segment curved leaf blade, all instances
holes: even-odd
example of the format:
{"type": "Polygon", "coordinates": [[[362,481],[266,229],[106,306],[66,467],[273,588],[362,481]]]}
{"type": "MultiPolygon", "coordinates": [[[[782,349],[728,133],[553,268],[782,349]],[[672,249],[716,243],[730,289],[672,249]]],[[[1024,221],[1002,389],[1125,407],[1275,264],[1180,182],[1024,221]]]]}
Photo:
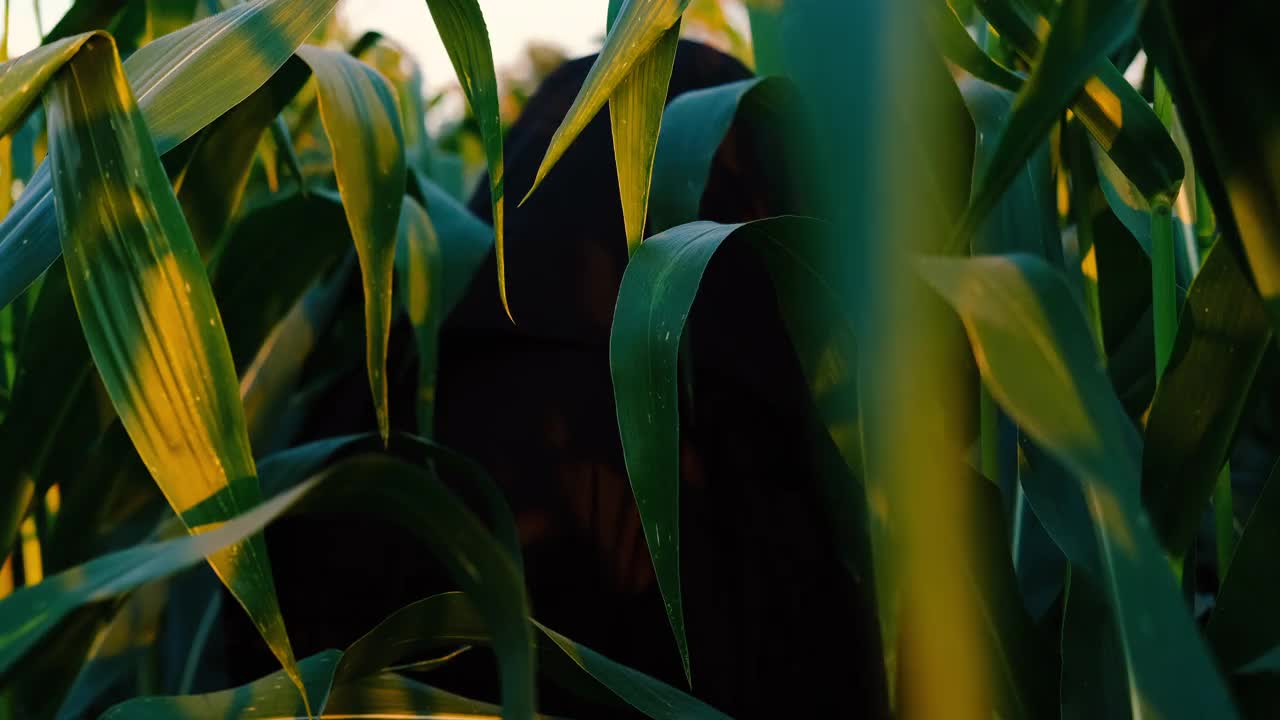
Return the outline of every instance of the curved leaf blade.
{"type": "Polygon", "coordinates": [[[921,259],[921,275],[957,311],[966,327],[986,386],[1014,420],[1072,472],[1089,509],[1110,607],[1120,634],[1131,685],[1130,700],[1135,714],[1174,718],[1237,717],[1229,695],[1183,603],[1168,564],[1150,529],[1138,497],[1140,442],[1102,372],[1091,337],[1064,281],[1045,263],[1029,255],[965,259],[921,259]]]}
{"type": "Polygon", "coordinates": [[[369,380],[380,434],[386,441],[390,433],[386,363],[391,321],[392,291],[396,242],[407,175],[400,115],[394,89],[378,72],[343,52],[303,45],[297,53],[311,68],[317,81],[320,114],[333,151],[334,168],[344,209],[360,261],[365,301],[366,353],[369,380]]]}
{"type": "MultiPolygon", "coordinates": [[[[52,176],[69,283],[87,343],[109,397],[143,461],[176,513],[190,530],[225,521],[258,504],[261,499],[228,344],[201,259],[144,122],[126,82],[112,40],[95,35],[57,78],[46,96],[52,176]]],[[[302,690],[277,600],[266,548],[260,536],[210,558],[211,565],[245,609],[282,665],[302,690]]]]}
{"type": "Polygon", "coordinates": [[[499,110],[499,97],[492,53],[484,17],[476,0],[427,0],[428,7],[468,102],[478,121],[485,152],[490,182],[490,199],[494,224],[498,281],[500,299],[509,319],[513,319],[507,296],[505,278],[503,134],[499,110]]]}
{"type": "Polygon", "coordinates": [[[1234,247],[1220,240],[1210,251],[1186,296],[1168,368],[1162,376],[1148,416],[1142,471],[1143,499],[1162,544],[1175,557],[1182,557],[1192,542],[1220,472],[1228,459],[1258,371],[1273,336],[1273,325],[1234,247]]]}
{"type": "Polygon", "coordinates": [[[547,151],[525,199],[531,196],[572,143],[624,81],[659,42],[666,31],[678,22],[690,0],[626,0],[620,9],[602,49],[569,111],[553,136],[547,151]]]}
{"type": "MultiPolygon", "coordinates": [[[[737,226],[700,221],[682,225],[649,238],[631,260],[623,276],[610,337],[610,365],[624,458],[666,611],[686,673],[690,675],[689,652],[685,631],[679,566],[679,397],[677,362],[684,327],[708,263],[722,243],[740,231],[757,242],[768,262],[803,264],[794,251],[789,252],[777,238],[791,238],[811,233],[816,221],[795,217],[780,217],[737,226]]],[[[783,301],[784,315],[803,317],[806,310],[783,301]]],[[[797,327],[789,316],[788,327],[797,327]]],[[[832,353],[848,348],[834,347],[832,353]]]]}
{"type": "MultiPolygon", "coordinates": [[[[251,95],[276,72],[336,5],[336,0],[252,0],[159,39],[134,53],[123,66],[158,151],[163,155],[251,95]]],[[[10,213],[0,223],[0,308],[7,305],[45,270],[60,253],[51,184],[47,163],[38,170],[10,213]]]]}
{"type": "Polygon", "coordinates": [[[1229,671],[1249,672],[1248,665],[1256,665],[1280,643],[1280,619],[1275,616],[1274,609],[1280,600],[1280,579],[1275,570],[1275,549],[1280,541],[1280,462],[1273,466],[1240,537],[1216,599],[1215,609],[1206,628],[1206,636],[1222,666],[1229,671]]]}
{"type": "Polygon", "coordinates": [[[613,143],[623,214],[626,239],[629,254],[633,255],[643,240],[648,213],[655,158],[668,90],[678,45],[681,24],[678,19],[660,38],[652,51],[645,55],[614,92],[609,101],[609,108],[613,143]]]}
{"type": "Polygon", "coordinates": [[[667,106],[659,139],[653,173],[654,187],[650,208],[651,230],[656,233],[696,220],[715,156],[736,118],[745,113],[756,113],[778,126],[785,127],[786,109],[797,107],[796,93],[790,83],[781,77],[750,79],[681,94],[667,106]]]}
{"type": "Polygon", "coordinates": [[[444,320],[442,276],[444,265],[439,238],[425,210],[413,198],[406,198],[402,206],[396,257],[396,265],[404,308],[413,327],[418,352],[419,374],[416,403],[419,434],[426,436],[432,435],[439,330],[444,320]]]}
{"type": "Polygon", "coordinates": [[[1022,78],[998,63],[977,45],[947,0],[931,0],[926,9],[926,20],[937,44],[945,56],[974,77],[1011,92],[1018,92],[1023,84],[1022,78]]]}
{"type": "MultiPolygon", "coordinates": [[[[1082,90],[1094,89],[1109,101],[1093,113],[1086,108],[1079,112],[1081,119],[1109,152],[1117,152],[1116,143],[1120,141],[1139,143],[1136,147],[1125,146],[1143,161],[1127,164],[1136,182],[1154,197],[1162,195],[1172,198],[1183,178],[1182,158],[1166,132],[1159,130],[1168,148],[1156,156],[1161,162],[1151,162],[1150,149],[1130,133],[1117,132],[1133,119],[1124,113],[1123,97],[1132,97],[1132,93],[1116,94],[1124,80],[1117,71],[1107,73],[1107,56],[1135,32],[1145,4],[1136,0],[1077,0],[1060,5],[1048,34],[1038,52],[1035,66],[1018,96],[1010,119],[988,164],[981,171],[972,202],[956,238],[964,242],[992,208],[1024,162],[1082,90]],[[1091,80],[1101,71],[1105,77],[1091,80]]],[[[1149,111],[1130,113],[1140,119],[1155,119],[1143,102],[1140,109],[1149,111]]],[[[1157,137],[1155,129],[1144,126],[1146,139],[1157,137]]]]}

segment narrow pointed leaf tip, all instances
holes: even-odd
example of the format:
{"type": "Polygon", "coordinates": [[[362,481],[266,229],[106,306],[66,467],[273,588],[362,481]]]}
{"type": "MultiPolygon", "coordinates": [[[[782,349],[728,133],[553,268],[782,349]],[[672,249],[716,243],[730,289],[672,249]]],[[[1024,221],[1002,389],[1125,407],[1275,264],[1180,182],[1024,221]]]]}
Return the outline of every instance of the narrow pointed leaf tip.
{"type": "Polygon", "coordinates": [[[496,262],[500,300],[509,320],[514,323],[505,280],[504,179],[503,133],[499,105],[499,95],[491,47],[486,24],[477,0],[426,0],[427,6],[448,54],[466,99],[477,119],[488,166],[490,197],[495,235],[496,262]]]}
{"type": "Polygon", "coordinates": [[[388,383],[386,375],[386,362],[392,313],[392,290],[396,244],[407,173],[400,113],[394,89],[377,71],[345,53],[311,46],[302,46],[297,53],[311,67],[317,81],[321,119],[330,140],[337,183],[360,262],[365,303],[366,353],[369,380],[380,434],[385,443],[389,437],[388,383]]]}
{"type": "Polygon", "coordinates": [[[678,22],[690,0],[627,0],[621,8],[602,49],[569,111],[554,135],[536,175],[534,183],[520,203],[525,204],[566,151],[643,58],[653,50],[666,31],[678,22]]]}

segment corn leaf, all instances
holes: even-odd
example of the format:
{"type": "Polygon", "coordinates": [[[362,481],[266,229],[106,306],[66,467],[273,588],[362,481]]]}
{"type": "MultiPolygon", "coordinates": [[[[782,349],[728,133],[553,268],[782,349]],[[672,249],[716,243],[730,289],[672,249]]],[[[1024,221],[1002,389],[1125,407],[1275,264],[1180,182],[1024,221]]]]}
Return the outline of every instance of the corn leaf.
{"type": "Polygon", "coordinates": [[[333,151],[334,168],[344,208],[361,265],[365,303],[366,353],[369,380],[380,434],[387,440],[390,432],[386,370],[386,358],[391,322],[392,290],[397,231],[406,184],[406,168],[399,110],[394,90],[378,72],[343,52],[303,45],[297,53],[311,68],[317,81],[320,114],[333,151]]]}
{"type": "MultiPolygon", "coordinates": [[[[978,230],[972,242],[973,254],[999,254],[1013,252],[1025,252],[1043,257],[1059,266],[1063,262],[1049,144],[1043,141],[1026,157],[1025,161],[978,230]]],[[[960,90],[975,125],[976,136],[974,165],[977,172],[989,163],[997,150],[997,143],[1012,111],[1015,99],[1014,95],[990,84],[974,80],[960,82],[960,90]]]]}
{"type": "MultiPolygon", "coordinates": [[[[739,232],[759,246],[769,264],[798,265],[809,270],[804,279],[810,286],[824,287],[822,279],[789,243],[810,233],[815,221],[798,218],[777,218],[744,225],[723,225],[706,222],[685,224],[651,237],[633,257],[623,277],[610,338],[610,364],[625,461],[667,613],[687,675],[689,671],[689,651],[685,635],[679,565],[679,403],[677,359],[685,324],[708,262],[722,243],[739,232]]],[[[813,329],[800,320],[814,309],[782,292],[782,309],[802,348],[811,346],[813,329]]],[[[848,341],[833,348],[825,358],[843,368],[852,367],[848,341]],[[834,361],[830,355],[845,349],[834,361]]],[[[833,297],[824,297],[825,305],[840,307],[833,297]]],[[[786,268],[773,269],[775,276],[789,274],[786,268]]],[[[832,436],[839,438],[847,434],[836,430],[832,436]]]]}
{"type": "Polygon", "coordinates": [[[937,44],[947,58],[973,76],[993,85],[1015,93],[1019,91],[1023,84],[1022,78],[998,63],[977,45],[946,0],[935,0],[926,7],[926,20],[937,44]]]}
{"type": "Polygon", "coordinates": [[[660,38],[654,48],[638,62],[633,70],[618,86],[609,99],[609,107],[613,144],[621,199],[628,252],[633,255],[643,240],[648,213],[655,160],[668,90],[679,40],[681,23],[678,19],[660,38]]]}
{"type": "MultiPolygon", "coordinates": [[[[86,340],[109,397],[139,453],[163,493],[189,529],[225,521],[257,504],[261,498],[236,387],[234,367],[203,265],[144,122],[126,82],[110,37],[92,37],[52,84],[46,98],[53,183],[68,278],[86,340]]],[[[278,659],[298,684],[294,660],[278,606],[264,543],[258,536],[210,559],[215,571],[242,604],[278,659]]]]}
{"type": "Polygon", "coordinates": [[[258,533],[269,523],[316,488],[323,478],[317,477],[273,498],[250,511],[206,532],[157,543],[144,544],[96,558],[89,562],[48,578],[36,585],[21,589],[0,602],[0,675],[5,676],[59,624],[79,608],[127,593],[145,583],[166,577],[203,562],[209,557],[258,533]]]}
{"type": "Polygon", "coordinates": [[[796,99],[794,88],[782,78],[754,78],[729,84],[687,92],[674,99],[667,108],[658,145],[654,171],[654,191],[650,207],[651,229],[656,233],[699,219],[700,206],[715,156],[736,118],[745,113],[756,113],[779,130],[789,129],[787,111],[795,107],[796,99]]]}
{"type": "Polygon", "coordinates": [[[656,46],[670,28],[678,22],[690,0],[626,0],[619,10],[605,43],[568,113],[556,131],[525,199],[535,191],[568,148],[624,81],[656,46]]]}
{"type": "Polygon", "coordinates": [[[0,554],[8,554],[17,539],[19,527],[35,498],[41,497],[54,480],[49,464],[56,458],[66,459],[83,453],[100,428],[89,403],[96,382],[62,263],[57,262],[44,282],[31,316],[31,326],[42,330],[27,333],[17,357],[17,367],[4,420],[0,425],[0,449],[6,461],[0,465],[0,554]]]}
{"type": "Polygon", "coordinates": [[[417,171],[413,175],[427,211],[441,244],[444,261],[449,269],[442,277],[442,293],[443,315],[447,316],[462,299],[477,270],[494,248],[494,229],[478,218],[446,191],[417,171]]]}
{"type": "Polygon", "coordinates": [[[993,396],[1019,425],[1069,470],[1079,484],[1090,513],[1112,614],[1119,630],[1131,684],[1131,706],[1134,714],[1179,718],[1237,716],[1222,680],[1209,656],[1180,597],[1167,561],[1148,525],[1137,494],[1141,444],[1100,369],[1092,341],[1064,282],[1046,264],[1030,256],[1015,255],[964,260],[921,259],[921,274],[959,314],[969,334],[982,375],[993,396]],[[1196,678],[1194,685],[1176,678],[1196,678]]]}
{"type": "Polygon", "coordinates": [[[1122,720],[1132,717],[1128,679],[1120,637],[1099,579],[1072,568],[1064,601],[1061,635],[1062,666],[1061,673],[1061,716],[1063,720],[1095,720],[1100,717],[1122,720]]]}
{"type": "Polygon", "coordinates": [[[234,218],[244,194],[260,140],[288,103],[302,87],[307,78],[307,68],[299,59],[287,63],[251,96],[221,117],[189,142],[196,144],[176,183],[175,190],[194,238],[204,257],[208,260],[218,248],[234,218]]]}
{"type": "Polygon", "coordinates": [[[757,74],[762,76],[781,75],[786,71],[781,28],[781,2],[772,3],[760,2],[748,4],[748,15],[751,33],[752,48],[755,64],[754,68],[757,74]]]}
{"type": "Polygon", "coordinates": [[[240,392],[250,439],[260,456],[268,448],[278,448],[291,432],[290,424],[284,421],[299,378],[321,335],[329,326],[348,282],[353,263],[344,265],[329,278],[320,281],[307,291],[263,338],[260,348],[241,374],[240,392]]]}
{"type": "Polygon", "coordinates": [[[1189,548],[1199,528],[1203,511],[1218,477],[1229,456],[1253,389],[1255,377],[1273,337],[1272,325],[1266,309],[1249,281],[1242,259],[1228,242],[1218,241],[1210,251],[1186,298],[1169,364],[1160,381],[1147,421],[1142,474],[1143,498],[1158,537],[1173,557],[1181,557],[1189,548]]]}
{"type": "Polygon", "coordinates": [[[336,650],[329,650],[299,661],[299,670],[310,692],[307,705],[295,694],[280,691],[283,678],[279,672],[240,687],[204,695],[160,698],[138,698],[115,705],[100,716],[100,720],[195,720],[214,717],[241,720],[262,720],[284,718],[308,717],[308,707],[318,712],[329,703],[333,675],[342,654],[336,650]]]}
{"type": "MultiPolygon", "coordinates": [[[[529,612],[520,563],[509,543],[498,540],[514,533],[499,529],[497,538],[431,472],[387,457],[370,456],[347,461],[358,465],[362,482],[334,484],[330,491],[313,497],[305,506],[310,511],[332,510],[346,512],[355,507],[371,508],[419,536],[430,547],[479,612],[492,637],[502,680],[503,718],[531,718],[535,707],[533,677],[535,667],[531,629],[527,620],[529,612]]],[[[422,444],[433,459],[450,461],[451,453],[422,444]]]]}
{"type": "Polygon", "coordinates": [[[1215,609],[1205,630],[1207,638],[1221,666],[1227,671],[1242,671],[1245,666],[1257,662],[1280,643],[1280,619],[1275,616],[1274,609],[1280,600],[1280,579],[1275,570],[1275,549],[1280,541],[1280,462],[1273,466],[1240,536],[1216,599],[1215,609]]]}
{"type": "MultiPolygon", "coordinates": [[[[160,155],[168,152],[252,94],[280,68],[306,38],[332,10],[337,0],[252,0],[152,42],[131,56],[124,65],[128,80],[160,155]]],[[[10,213],[0,223],[0,308],[7,305],[45,270],[61,252],[54,212],[51,180],[47,163],[38,170],[10,213]]],[[[15,76],[18,85],[31,81],[33,89],[39,73],[33,68],[27,81],[15,76]]]]}
{"type": "Polygon", "coordinates": [[[490,184],[490,200],[494,224],[499,292],[505,312],[511,317],[505,278],[503,133],[499,111],[499,97],[494,66],[487,28],[477,0],[427,0],[427,4],[468,102],[477,119],[484,147],[490,184]]]}
{"type": "MultiPolygon", "coordinates": [[[[492,639],[473,602],[463,593],[443,593],[419,601],[400,609],[348,648],[336,677],[339,683],[416,659],[427,653],[461,645],[490,645],[492,639]]],[[[577,672],[588,676],[618,698],[652,718],[663,720],[682,718],[722,718],[727,717],[692,697],[646,675],[608,659],[537,622],[531,622],[540,632],[536,640],[542,667],[549,668],[568,659],[577,672]]]]}
{"type": "Polygon", "coordinates": [[[232,229],[212,273],[215,296],[227,330],[228,340],[237,369],[243,371],[259,351],[265,338],[323,273],[337,264],[353,245],[340,197],[331,191],[316,191],[305,196],[292,194],[276,197],[247,213],[232,229]]]}
{"type": "MultiPolygon", "coordinates": [[[[1109,60],[1104,60],[1094,69],[1095,75],[1087,81],[1072,105],[1072,110],[1092,136],[1148,200],[1173,195],[1186,172],[1178,148],[1151,107],[1109,60]]],[[[1015,47],[1017,54],[1028,63],[1036,63],[1042,50],[1042,38],[1032,28],[1042,29],[1048,26],[1047,15],[1054,7],[1038,0],[1030,7],[1025,0],[977,0],[982,10],[994,28],[1015,47]]]]}
{"type": "MultiPolygon", "coordinates": [[[[1024,162],[1079,93],[1095,82],[1091,80],[1106,61],[1108,55],[1135,32],[1144,4],[1138,1],[1076,0],[1060,5],[1030,77],[1019,94],[1009,120],[990,159],[982,171],[958,238],[965,241],[990,211],[1024,162]]],[[[1162,162],[1150,163],[1150,148],[1144,140],[1135,148],[1116,145],[1122,137],[1126,143],[1135,139],[1132,134],[1118,132],[1131,117],[1123,114],[1124,105],[1114,101],[1101,107],[1107,125],[1099,125],[1095,114],[1081,112],[1080,117],[1110,153],[1123,155],[1125,150],[1132,150],[1145,161],[1125,165],[1132,179],[1153,197],[1173,197],[1184,174],[1177,148],[1161,129],[1170,152],[1155,156],[1162,162]]],[[[1143,137],[1156,137],[1155,131],[1144,127],[1143,137]]],[[[1119,98],[1111,87],[1107,92],[1107,98],[1119,98]]]]}
{"type": "Polygon", "coordinates": [[[1273,94],[1257,92],[1280,68],[1272,48],[1273,39],[1267,29],[1280,21],[1280,6],[1263,0],[1248,0],[1234,5],[1231,13],[1212,13],[1204,5],[1180,0],[1153,0],[1143,25],[1143,45],[1169,85],[1198,161],[1198,169],[1225,237],[1239,239],[1255,283],[1274,321],[1280,316],[1280,171],[1274,161],[1280,137],[1276,130],[1280,106],[1273,94]],[[1221,38],[1217,43],[1202,42],[1205,37],[1221,38]]]}
{"type": "Polygon", "coordinates": [[[443,287],[442,280],[444,267],[439,238],[425,210],[411,198],[407,198],[402,206],[396,255],[396,265],[404,308],[413,327],[418,352],[419,376],[416,403],[419,435],[430,436],[433,428],[438,333],[445,316],[442,305],[443,287]]]}

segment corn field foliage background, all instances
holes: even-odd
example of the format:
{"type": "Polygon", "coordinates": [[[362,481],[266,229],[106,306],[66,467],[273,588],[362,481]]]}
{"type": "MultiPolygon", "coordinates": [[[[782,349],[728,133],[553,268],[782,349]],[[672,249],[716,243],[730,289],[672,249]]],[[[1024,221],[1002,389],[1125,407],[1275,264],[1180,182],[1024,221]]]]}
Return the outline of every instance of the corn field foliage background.
{"type": "Polygon", "coordinates": [[[444,139],[428,136],[418,70],[381,37],[344,38],[330,23],[335,0],[180,1],[80,0],[49,29],[43,46],[0,66],[0,189],[21,184],[0,226],[0,591],[0,718],[82,717],[127,687],[146,695],[104,709],[101,718],[534,717],[535,676],[550,658],[649,718],[720,718],[691,685],[672,688],[601,655],[531,618],[513,520],[483,470],[430,439],[437,330],[491,248],[506,306],[503,211],[534,192],[589,120],[609,106],[630,259],[613,318],[610,364],[626,463],[676,647],[689,670],[679,571],[678,350],[706,264],[724,243],[749,243],[763,258],[820,416],[858,483],[838,518],[855,572],[871,578],[884,665],[883,708],[907,717],[1270,717],[1280,697],[1280,480],[1243,469],[1239,457],[1276,458],[1253,430],[1267,406],[1280,301],[1280,63],[1273,39],[1280,7],[1270,0],[1210,4],[1186,0],[758,0],[749,4],[752,39],[729,38],[759,77],[664,104],[678,34],[709,5],[681,0],[600,0],[604,46],[530,188],[504,188],[502,133],[513,115],[499,90],[484,19],[475,0],[423,0],[452,60],[469,113],[444,139]],[[450,572],[457,590],[405,606],[349,648],[295,657],[261,531],[279,516],[353,506],[407,526],[450,572]],[[736,113],[780,113],[805,138],[797,165],[816,217],[776,217],[728,227],[698,220],[698,201],[710,162],[736,113]],[[290,436],[311,395],[297,383],[304,361],[325,348],[339,288],[355,273],[363,290],[363,357],[378,424],[366,434],[295,446],[290,436]],[[166,626],[168,604],[198,616],[210,596],[192,597],[174,577],[205,562],[215,570],[279,661],[278,674],[209,696],[187,694],[209,643],[207,623],[166,626]],[[494,706],[422,682],[462,646],[491,647],[502,691],[494,706]],[[400,312],[412,321],[422,370],[417,398],[387,397],[388,328],[400,312]],[[160,683],[146,660],[156,637],[173,635],[186,651],[176,685],[160,683]],[[435,478],[437,467],[462,468],[495,503],[473,508],[435,478]],[[483,169],[490,181],[494,226],[476,220],[459,202],[483,169]],[[392,402],[417,402],[418,436],[389,432],[392,402]]]}

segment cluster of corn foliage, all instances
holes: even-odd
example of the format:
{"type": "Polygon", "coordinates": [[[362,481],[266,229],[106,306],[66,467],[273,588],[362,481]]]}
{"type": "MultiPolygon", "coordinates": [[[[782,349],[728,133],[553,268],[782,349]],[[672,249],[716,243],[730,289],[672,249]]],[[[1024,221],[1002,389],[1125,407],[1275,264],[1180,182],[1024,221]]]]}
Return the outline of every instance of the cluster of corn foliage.
{"type": "MultiPolygon", "coordinates": [[[[1280,578],[1272,558],[1280,530],[1280,480],[1268,481],[1247,512],[1234,507],[1229,457],[1248,418],[1280,308],[1280,95],[1270,90],[1280,55],[1266,47],[1280,12],[1273,0],[1241,0],[1219,7],[1187,0],[781,0],[749,3],[758,78],[688,94],[663,107],[687,0],[612,0],[604,47],[548,150],[530,195],[592,118],[609,105],[630,260],[617,301],[609,355],[626,463],[677,650],[690,668],[680,590],[678,369],[681,338],[705,268],[724,242],[749,243],[762,257],[818,412],[859,486],[827,488],[851,573],[871,580],[885,665],[884,708],[918,717],[1266,717],[1280,694],[1280,578]],[[743,112],[799,131],[798,177],[819,217],[775,217],[733,226],[697,221],[698,204],[717,147],[743,112]]],[[[490,43],[477,0],[425,0],[477,123],[488,171],[494,226],[477,221],[461,205],[457,167],[423,131],[421,89],[412,74],[378,72],[371,36],[346,51],[306,44],[337,0],[253,0],[239,4],[80,0],[37,49],[0,66],[4,178],[25,187],[0,224],[4,391],[0,435],[0,556],[9,557],[0,607],[0,718],[78,717],[124,674],[138,673],[167,603],[190,602],[170,577],[206,561],[252,620],[283,669],[257,683],[208,695],[185,694],[208,641],[205,624],[190,623],[179,681],[110,708],[102,718],[534,717],[536,672],[556,665],[653,718],[724,718],[692,695],[613,662],[530,618],[513,520],[501,501],[472,509],[433,475],[442,464],[469,474],[492,499],[497,491],[471,462],[424,438],[390,433],[385,365],[392,315],[407,312],[419,341],[419,428],[429,435],[437,330],[485,256],[495,250],[503,307],[518,322],[505,294],[502,130],[490,43]],[[261,530],[279,516],[329,507],[369,510],[408,527],[446,566],[460,590],[405,606],[347,649],[294,657],[261,530]],[[356,272],[363,285],[363,359],[379,424],[367,435],[294,446],[291,433],[315,388],[298,387],[303,362],[324,351],[340,288],[356,272]],[[502,688],[500,709],[431,687],[410,675],[461,644],[492,647],[502,688]],[[388,444],[422,459],[417,465],[387,456],[388,444]]]]}

